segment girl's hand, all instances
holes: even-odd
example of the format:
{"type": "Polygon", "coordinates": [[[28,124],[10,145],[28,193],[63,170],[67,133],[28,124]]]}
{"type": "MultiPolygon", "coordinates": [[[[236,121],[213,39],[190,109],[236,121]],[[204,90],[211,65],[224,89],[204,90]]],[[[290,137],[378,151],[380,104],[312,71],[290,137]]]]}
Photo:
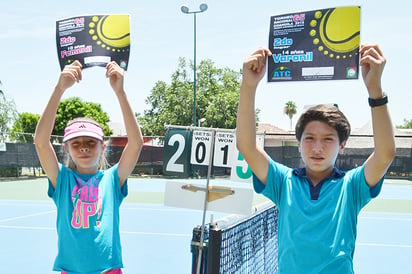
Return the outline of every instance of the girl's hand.
{"type": "Polygon", "coordinates": [[[71,65],[66,65],[61,73],[60,77],[57,84],[57,88],[62,91],[64,91],[72,86],[73,84],[82,80],[82,74],[81,72],[82,68],[82,64],[77,60],[70,64],[71,65]]]}
{"type": "Polygon", "coordinates": [[[124,71],[114,60],[106,65],[106,77],[110,79],[110,84],[113,89],[116,93],[123,91],[123,90],[124,71]]]}

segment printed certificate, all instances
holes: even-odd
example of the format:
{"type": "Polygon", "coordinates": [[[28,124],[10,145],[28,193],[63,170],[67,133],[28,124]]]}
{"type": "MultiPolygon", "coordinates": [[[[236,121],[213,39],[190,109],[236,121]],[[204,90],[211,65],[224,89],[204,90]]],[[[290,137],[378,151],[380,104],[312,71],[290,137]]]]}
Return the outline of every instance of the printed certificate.
{"type": "Polygon", "coordinates": [[[293,81],[332,80],[358,79],[359,65],[360,21],[360,6],[347,6],[316,10],[271,16],[270,23],[269,48],[273,55],[268,60],[268,82],[293,81]]]}
{"type": "Polygon", "coordinates": [[[56,33],[57,51],[61,70],[63,70],[64,66],[78,60],[82,63],[83,68],[94,66],[104,66],[111,61],[116,61],[123,69],[127,70],[130,50],[130,20],[129,15],[113,14],[115,15],[103,15],[79,16],[56,21],[56,33]]]}

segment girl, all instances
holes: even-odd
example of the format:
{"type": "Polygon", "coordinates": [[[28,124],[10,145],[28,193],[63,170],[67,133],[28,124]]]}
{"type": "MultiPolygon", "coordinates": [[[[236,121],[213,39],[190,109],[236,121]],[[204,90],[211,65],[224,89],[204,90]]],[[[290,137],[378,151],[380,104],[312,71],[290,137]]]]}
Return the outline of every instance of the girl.
{"type": "Polygon", "coordinates": [[[65,129],[63,142],[64,148],[68,155],[66,166],[58,162],[57,157],[50,140],[59,103],[64,92],[75,83],[82,79],[81,70],[82,66],[78,60],[70,65],[66,66],[63,71],[36,128],[34,141],[41,164],[48,178],[49,184],[48,194],[53,200],[57,208],[57,218],[56,225],[58,237],[58,252],[54,265],[53,270],[68,274],[73,273],[120,273],[123,266],[122,259],[119,228],[119,207],[123,199],[127,194],[127,179],[134,168],[143,144],[143,138],[139,127],[123,88],[124,70],[115,62],[108,63],[106,67],[106,77],[110,79],[110,84],[116,95],[122,112],[128,140],[118,163],[106,170],[104,154],[106,148],[102,127],[92,119],[84,118],[78,118],[68,123],[65,129]]]}

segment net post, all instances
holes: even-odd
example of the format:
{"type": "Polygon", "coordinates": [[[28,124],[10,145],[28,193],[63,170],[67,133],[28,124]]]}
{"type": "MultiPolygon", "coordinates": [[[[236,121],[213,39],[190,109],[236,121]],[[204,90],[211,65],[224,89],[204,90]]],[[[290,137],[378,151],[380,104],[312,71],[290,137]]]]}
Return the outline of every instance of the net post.
{"type": "Polygon", "coordinates": [[[219,227],[215,224],[211,223],[209,229],[208,251],[207,262],[207,267],[208,271],[207,274],[219,274],[220,272],[220,254],[222,238],[222,230],[218,228],[219,227]]]}
{"type": "Polygon", "coordinates": [[[200,274],[207,274],[207,264],[208,248],[207,243],[208,235],[207,231],[203,231],[204,235],[203,243],[203,247],[200,247],[201,243],[201,237],[202,231],[201,226],[197,226],[193,229],[191,245],[192,261],[192,268],[191,273],[196,274],[200,269],[200,274]],[[201,253],[200,250],[204,250],[201,253]],[[200,260],[199,256],[201,256],[200,260]],[[198,264],[200,264],[199,268],[198,264]]]}

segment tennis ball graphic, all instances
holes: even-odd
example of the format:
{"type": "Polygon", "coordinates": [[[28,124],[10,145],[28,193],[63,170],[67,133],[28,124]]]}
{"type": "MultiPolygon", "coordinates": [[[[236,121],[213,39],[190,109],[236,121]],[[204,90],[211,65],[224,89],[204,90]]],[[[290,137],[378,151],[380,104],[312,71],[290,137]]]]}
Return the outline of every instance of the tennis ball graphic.
{"type": "Polygon", "coordinates": [[[124,48],[130,46],[130,30],[129,15],[108,15],[100,18],[98,16],[94,16],[91,23],[89,25],[89,33],[96,42],[103,47],[105,47],[108,49],[117,49],[124,48]]]}
{"type": "Polygon", "coordinates": [[[351,6],[352,7],[342,7],[328,10],[324,15],[319,24],[319,35],[322,42],[326,47],[338,53],[347,53],[356,49],[359,47],[360,39],[360,8],[351,6]]]}

